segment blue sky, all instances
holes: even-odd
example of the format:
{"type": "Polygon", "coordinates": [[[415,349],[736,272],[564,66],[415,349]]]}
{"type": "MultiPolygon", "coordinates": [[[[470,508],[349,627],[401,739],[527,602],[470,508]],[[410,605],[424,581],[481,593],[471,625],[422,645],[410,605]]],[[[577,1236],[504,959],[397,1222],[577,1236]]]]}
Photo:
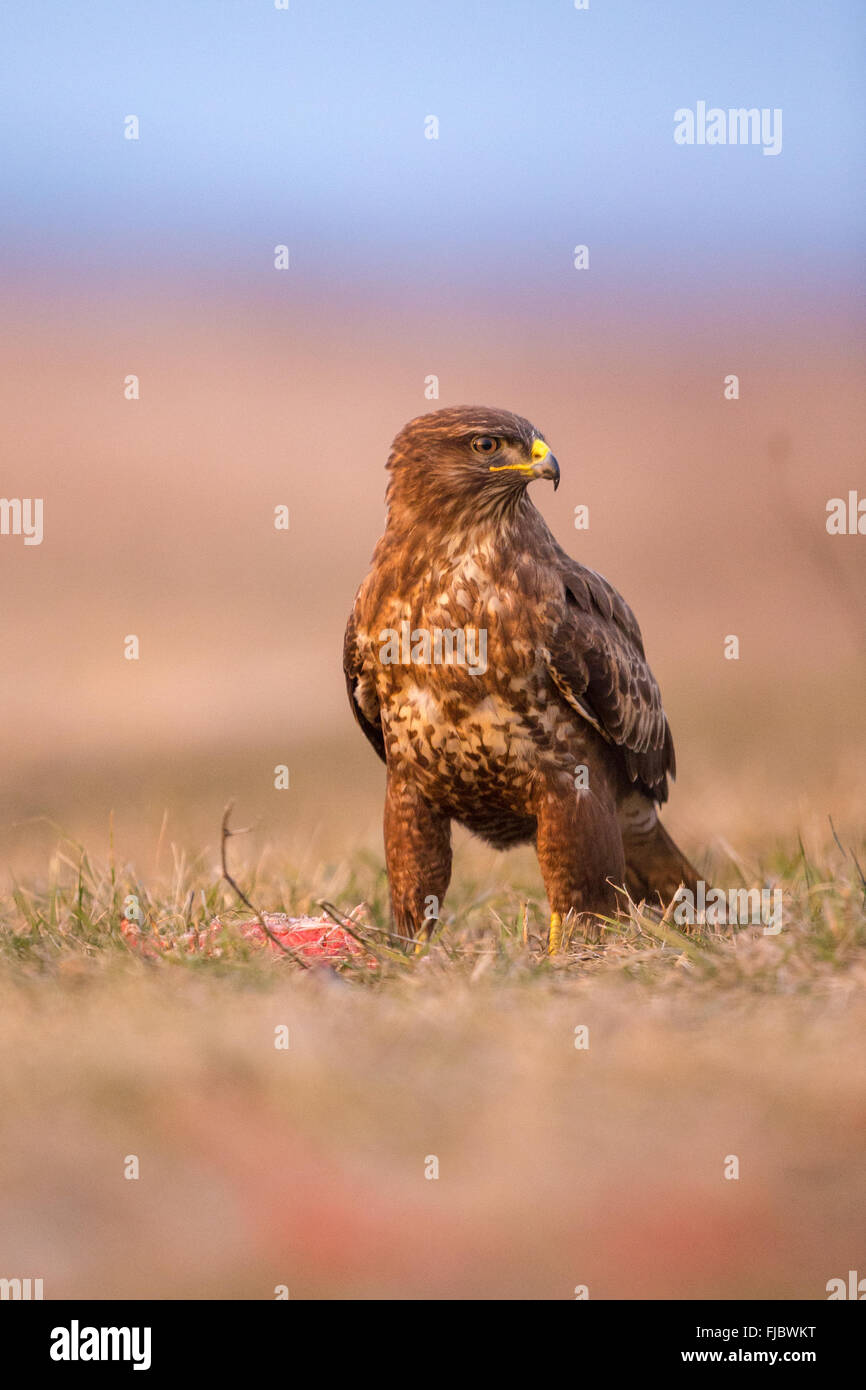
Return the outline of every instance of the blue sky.
{"type": "Polygon", "coordinates": [[[289,12],[276,11],[271,0],[6,0],[0,25],[2,150],[7,267],[48,255],[92,271],[117,260],[187,271],[216,257],[229,274],[243,274],[265,248],[284,240],[304,273],[410,279],[424,265],[457,282],[491,273],[543,279],[565,265],[576,241],[590,244],[595,265],[611,260],[646,275],[680,264],[723,279],[738,264],[772,277],[857,278],[863,229],[863,42],[866,8],[859,0],[737,0],[731,4],[680,0],[592,0],[589,12],[576,11],[571,0],[340,0],[290,0],[289,12]],[[700,99],[715,105],[783,108],[783,151],[776,159],[755,148],[679,148],[673,141],[673,112],[700,99]],[[140,141],[123,140],[123,118],[132,112],[141,118],[140,141]],[[424,140],[424,117],[439,117],[440,140],[424,140]]]}

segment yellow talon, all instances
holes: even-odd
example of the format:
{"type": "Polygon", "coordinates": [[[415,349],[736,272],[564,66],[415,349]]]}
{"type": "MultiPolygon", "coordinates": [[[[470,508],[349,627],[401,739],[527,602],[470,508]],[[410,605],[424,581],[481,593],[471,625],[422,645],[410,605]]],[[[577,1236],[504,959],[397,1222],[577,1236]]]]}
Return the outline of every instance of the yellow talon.
{"type": "Polygon", "coordinates": [[[549,931],[548,946],[548,954],[552,955],[557,953],[562,943],[562,919],[559,913],[553,912],[551,915],[549,931]]]}

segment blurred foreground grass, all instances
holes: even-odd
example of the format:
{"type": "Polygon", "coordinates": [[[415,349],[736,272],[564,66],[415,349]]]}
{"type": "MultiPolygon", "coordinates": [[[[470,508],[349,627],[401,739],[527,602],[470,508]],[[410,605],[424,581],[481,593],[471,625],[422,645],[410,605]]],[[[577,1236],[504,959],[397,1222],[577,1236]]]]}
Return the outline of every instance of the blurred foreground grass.
{"type": "Polygon", "coordinates": [[[346,911],[366,902],[367,938],[380,955],[380,968],[299,969],[244,942],[234,927],[248,917],[207,854],[196,861],[171,848],[172,867],[145,881],[115,852],[99,863],[70,841],[58,846],[44,879],[17,885],[0,904],[0,1000],[5,1060],[0,1108],[4,1178],[0,1222],[3,1276],[43,1277],[47,1297],[270,1297],[285,1284],[293,1297],[573,1297],[576,1285],[588,1285],[590,1297],[825,1297],[826,1281],[865,1262],[866,1180],[862,1159],[866,1114],[866,922],[862,847],[817,826],[753,863],[716,854],[706,877],[729,886],[769,886],[783,889],[783,931],[774,937],[755,927],[683,934],[641,910],[551,962],[542,952],[546,910],[531,857],[461,847],[442,934],[425,956],[406,958],[383,951],[387,891],[380,856],[371,849],[297,873],[272,851],[233,840],[237,876],[258,906],[295,915],[327,899],[346,911]],[[125,898],[138,897],[148,929],[171,938],[218,915],[224,926],[214,955],[170,951],[151,961],[130,950],[119,930],[125,898]],[[140,1178],[124,1179],[126,1157],[139,1157],[140,1178]],[[280,1025],[289,1028],[289,1050],[273,1045],[280,1025]],[[733,1155],[740,1178],[725,1179],[733,1155]]]}

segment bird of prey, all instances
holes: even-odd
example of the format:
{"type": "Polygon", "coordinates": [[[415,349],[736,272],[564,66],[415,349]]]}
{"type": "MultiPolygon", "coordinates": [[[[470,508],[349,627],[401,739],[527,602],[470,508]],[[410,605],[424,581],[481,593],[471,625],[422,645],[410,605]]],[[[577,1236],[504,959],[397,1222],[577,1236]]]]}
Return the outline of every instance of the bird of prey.
{"type": "Polygon", "coordinates": [[[396,435],[387,464],[386,526],[353,606],[345,635],[344,667],[350,704],[358,723],[387,768],[384,836],[394,929],[400,937],[425,940],[439,915],[451,874],[451,822],[455,820],[498,848],[533,841],[550,905],[549,952],[559,950],[566,919],[590,921],[616,911],[620,886],[639,899],[669,900],[682,883],[695,887],[696,873],[659,822],[657,806],[666,800],[675,762],[672,738],[635,616],[605,578],[571,559],[557,543],[528,494],[529,483],[540,478],[559,483],[560,467],[540,433],[524,418],[502,409],[459,406],[414,418],[396,435]]]}

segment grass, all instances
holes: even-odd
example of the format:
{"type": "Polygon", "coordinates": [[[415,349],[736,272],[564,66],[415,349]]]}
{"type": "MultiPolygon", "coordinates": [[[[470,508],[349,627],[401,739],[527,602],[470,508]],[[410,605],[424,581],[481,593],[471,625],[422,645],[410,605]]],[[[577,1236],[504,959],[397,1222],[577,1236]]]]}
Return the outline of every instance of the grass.
{"type": "Polygon", "coordinates": [[[306,971],[249,943],[236,928],[250,916],[221,877],[211,851],[194,858],[175,848],[170,870],[146,878],[112,851],[102,861],[68,840],[52,856],[44,880],[18,884],[0,901],[0,1001],[6,1061],[0,1089],[0,1137],[4,1151],[3,1274],[44,1278],[47,1296],[269,1297],[284,1283],[294,1297],[570,1297],[579,1283],[594,1297],[824,1297],[826,1281],[862,1264],[866,1184],[860,1159],[866,1110],[862,1053],[866,944],[862,847],[843,848],[827,827],[744,863],[716,847],[711,880],[782,887],[784,930],[775,937],[757,927],[679,930],[639,905],[551,961],[544,953],[545,906],[531,858],[461,848],[442,932],[417,958],[387,948],[386,883],[379,855],[365,849],[298,874],[267,847],[254,859],[250,842],[234,840],[232,869],[257,907],[299,915],[328,900],[346,912],[365,902],[358,929],[380,958],[376,971],[352,963],[306,971]],[[153,960],[130,948],[119,927],[129,894],[141,904],[146,928],[170,943],[218,918],[224,925],[212,952],[165,949],[153,960]],[[124,1180],[124,1163],[134,1153],[141,1178],[124,1180]],[[723,1177],[731,1154],[741,1164],[738,1181],[723,1177]],[[280,1025],[291,1033],[287,1052],[273,1045],[280,1025]],[[432,1156],[440,1166],[436,1182],[425,1176],[432,1156]]]}
{"type": "MultiPolygon", "coordinates": [[[[651,907],[623,899],[621,916],[600,922],[597,941],[573,936],[565,953],[552,961],[545,956],[547,909],[530,869],[507,884],[482,869],[473,875],[471,857],[450,890],[446,911],[433,943],[417,958],[394,948],[388,934],[387,879],[379,856],[364,850],[337,865],[320,865],[311,885],[267,851],[244,872],[245,891],[264,911],[320,917],[323,903],[337,902],[345,914],[363,904],[356,929],[383,966],[375,975],[350,960],[336,968],[368,988],[382,990],[413,974],[422,959],[444,977],[477,971],[481,962],[498,978],[533,979],[550,984],[559,976],[618,973],[653,983],[663,976],[761,991],[830,988],[835,977],[862,964],[866,950],[866,884],[861,866],[866,854],[842,845],[833,832],[817,854],[807,857],[801,837],[750,865],[738,859],[707,870],[708,880],[737,888],[768,887],[782,892],[783,930],[776,936],[757,925],[679,927],[651,907]]],[[[251,916],[213,866],[174,847],[172,873],[158,882],[145,881],[128,865],[118,865],[113,852],[105,863],[94,862],[83,846],[65,841],[52,856],[44,883],[14,887],[0,902],[0,965],[22,971],[57,972],[76,957],[110,966],[128,961],[132,950],[119,929],[130,897],[140,906],[145,933],[161,938],[169,964],[242,978],[258,966],[266,976],[273,967],[235,928],[251,916]],[[172,944],[189,933],[204,933],[215,918],[224,924],[214,953],[190,951],[172,944]]]]}

